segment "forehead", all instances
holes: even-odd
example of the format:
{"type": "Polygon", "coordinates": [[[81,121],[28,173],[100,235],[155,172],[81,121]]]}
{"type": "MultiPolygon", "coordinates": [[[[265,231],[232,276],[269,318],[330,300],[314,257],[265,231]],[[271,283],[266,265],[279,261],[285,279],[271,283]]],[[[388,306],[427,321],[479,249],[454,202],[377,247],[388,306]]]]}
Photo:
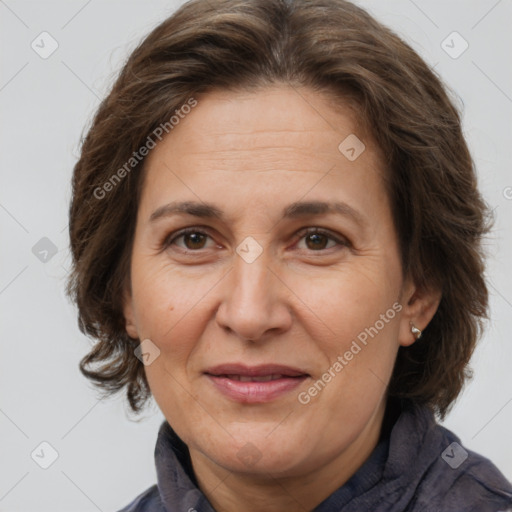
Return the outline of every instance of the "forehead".
{"type": "Polygon", "coordinates": [[[209,196],[236,189],[237,193],[258,201],[257,191],[264,195],[295,200],[309,190],[314,194],[323,195],[341,185],[349,193],[366,182],[367,193],[377,186],[376,193],[382,193],[380,156],[378,148],[358,128],[353,109],[335,103],[333,98],[307,89],[298,89],[282,86],[248,92],[214,91],[197,98],[197,104],[150,153],[145,163],[146,178],[143,195],[150,196],[150,202],[162,202],[172,187],[177,195],[187,195],[192,199],[206,200],[205,193],[209,196]],[[347,158],[347,145],[357,153],[355,159],[347,158]]]}
{"type": "Polygon", "coordinates": [[[276,141],[283,150],[288,146],[282,142],[289,142],[289,147],[296,149],[297,144],[309,149],[334,151],[346,136],[357,132],[360,138],[369,138],[361,130],[353,103],[336,101],[333,96],[311,91],[310,89],[276,85],[251,91],[214,90],[197,98],[197,106],[174,127],[167,141],[169,146],[174,147],[185,144],[188,151],[196,154],[216,152],[222,150],[241,151],[276,147],[276,141]]]}

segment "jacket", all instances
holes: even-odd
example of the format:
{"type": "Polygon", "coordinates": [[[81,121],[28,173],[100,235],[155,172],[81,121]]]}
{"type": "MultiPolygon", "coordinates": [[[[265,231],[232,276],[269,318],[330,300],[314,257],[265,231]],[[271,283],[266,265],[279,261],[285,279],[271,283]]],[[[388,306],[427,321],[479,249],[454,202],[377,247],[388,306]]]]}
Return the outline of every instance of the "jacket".
{"type": "MultiPolygon", "coordinates": [[[[381,437],[374,451],[355,474],[343,485],[316,507],[313,512],[497,512],[512,511],[512,485],[489,460],[478,454],[464,448],[456,435],[436,422],[433,414],[428,408],[406,401],[399,404],[394,417],[383,425],[381,437]]],[[[165,420],[159,430],[155,451],[157,482],[119,512],[216,512],[198,487],[194,474],[187,447],[165,420]]]]}

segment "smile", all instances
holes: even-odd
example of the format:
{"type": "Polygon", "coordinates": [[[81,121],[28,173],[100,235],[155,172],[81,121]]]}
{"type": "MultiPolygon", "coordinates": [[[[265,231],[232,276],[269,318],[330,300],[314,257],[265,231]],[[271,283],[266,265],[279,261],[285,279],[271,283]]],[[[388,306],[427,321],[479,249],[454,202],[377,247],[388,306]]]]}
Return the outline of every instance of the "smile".
{"type": "Polygon", "coordinates": [[[255,367],[248,367],[236,364],[218,366],[208,370],[205,374],[216,390],[229,399],[243,403],[266,403],[277,399],[296,389],[310,375],[298,369],[276,365],[263,365],[255,367]]]}

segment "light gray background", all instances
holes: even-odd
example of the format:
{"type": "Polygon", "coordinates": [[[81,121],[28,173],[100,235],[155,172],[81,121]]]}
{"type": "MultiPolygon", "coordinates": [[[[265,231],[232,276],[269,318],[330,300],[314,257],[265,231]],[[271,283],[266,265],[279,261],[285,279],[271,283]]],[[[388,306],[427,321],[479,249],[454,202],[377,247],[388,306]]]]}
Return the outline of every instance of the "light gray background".
{"type": "MultiPolygon", "coordinates": [[[[157,431],[163,417],[155,405],[138,423],[129,419],[122,397],[101,401],[77,369],[78,362],[91,344],[77,329],[75,311],[64,296],[65,277],[69,264],[67,221],[71,171],[77,157],[81,134],[124,60],[141,38],[183,2],[128,0],[72,0],[38,1],[0,0],[0,142],[0,220],[1,232],[0,289],[1,339],[0,370],[0,511],[116,511],[156,481],[152,455],[157,431]],[[44,471],[29,455],[43,441],[49,442],[60,455],[54,464],[44,471]],[[43,30],[49,32],[60,46],[48,59],[42,59],[30,46],[43,30]],[[45,263],[32,254],[32,247],[45,236],[57,247],[58,253],[45,263]]],[[[480,0],[476,1],[360,0],[361,4],[404,37],[441,75],[464,112],[464,128],[478,169],[482,191],[498,215],[496,226],[488,245],[492,321],[472,362],[476,375],[445,422],[468,447],[490,458],[512,480],[512,389],[510,371],[512,356],[512,277],[508,269],[512,256],[512,180],[511,167],[512,73],[509,52],[512,47],[512,0],[480,0]],[[469,49],[455,60],[441,48],[441,42],[455,30],[469,43],[469,49]]]]}

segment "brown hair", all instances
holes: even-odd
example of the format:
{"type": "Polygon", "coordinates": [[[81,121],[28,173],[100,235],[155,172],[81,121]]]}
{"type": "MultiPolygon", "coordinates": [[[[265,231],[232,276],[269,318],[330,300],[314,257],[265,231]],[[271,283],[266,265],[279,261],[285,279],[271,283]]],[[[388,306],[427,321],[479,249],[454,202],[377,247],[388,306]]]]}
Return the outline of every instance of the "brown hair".
{"type": "Polygon", "coordinates": [[[80,158],[74,168],[69,230],[73,262],[67,292],[78,305],[80,330],[98,341],[81,361],[80,370],[107,394],[126,388],[130,407],[137,413],[151,395],[142,364],[133,354],[139,341],[128,338],[122,309],[123,291],[129,284],[130,261],[144,160],[138,161],[126,172],[119,171],[155,130],[192,97],[216,88],[246,89],[280,83],[332,92],[341,105],[348,96],[357,100],[359,118],[386,157],[389,194],[401,252],[404,275],[410,275],[418,286],[443,290],[439,308],[420,339],[408,348],[400,347],[388,394],[426,404],[443,418],[469,375],[467,365],[487,316],[488,299],[481,239],[490,229],[492,218],[478,190],[473,162],[462,133],[460,117],[438,77],[407,44],[362,9],[344,0],[190,0],[152,31],[128,58],[109,95],[102,101],[82,145],[80,158]],[[104,187],[116,174],[123,177],[111,187],[104,187]],[[108,197],[98,198],[98,190],[108,190],[108,197]]]}

